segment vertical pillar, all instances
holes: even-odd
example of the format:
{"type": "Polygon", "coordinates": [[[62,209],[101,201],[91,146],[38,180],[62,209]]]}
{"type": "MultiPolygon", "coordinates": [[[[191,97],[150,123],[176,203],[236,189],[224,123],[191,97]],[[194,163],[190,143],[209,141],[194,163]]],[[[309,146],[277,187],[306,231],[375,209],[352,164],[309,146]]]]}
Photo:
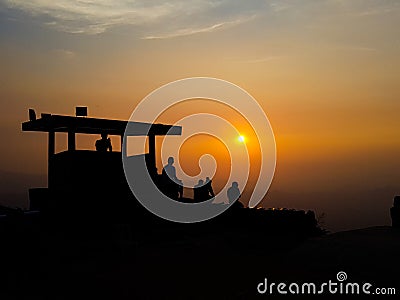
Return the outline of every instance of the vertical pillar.
{"type": "Polygon", "coordinates": [[[52,157],[55,153],[55,132],[53,131],[49,131],[48,134],[48,187],[51,188],[52,188],[52,169],[51,165],[52,161],[51,159],[52,157]]]}
{"type": "Polygon", "coordinates": [[[150,134],[148,137],[149,141],[149,164],[148,169],[149,167],[150,174],[155,175],[157,171],[156,166],[156,151],[155,140],[155,136],[154,134],[150,134]]]}
{"type": "Polygon", "coordinates": [[[48,134],[48,159],[50,159],[52,155],[56,154],[55,153],[55,132],[53,131],[49,131],[48,134]]]}
{"type": "Polygon", "coordinates": [[[71,131],[69,131],[68,134],[68,151],[74,151],[76,150],[75,137],[75,132],[71,131]]]}

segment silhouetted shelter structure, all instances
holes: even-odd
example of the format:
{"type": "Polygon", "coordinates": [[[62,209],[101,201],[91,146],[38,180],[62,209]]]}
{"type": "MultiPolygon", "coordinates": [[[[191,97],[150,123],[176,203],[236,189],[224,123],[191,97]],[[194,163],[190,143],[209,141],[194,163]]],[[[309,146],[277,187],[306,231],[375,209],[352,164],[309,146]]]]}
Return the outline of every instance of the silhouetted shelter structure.
{"type": "MultiPolygon", "coordinates": [[[[134,197],[126,180],[122,160],[122,153],[118,151],[96,151],[93,144],[93,150],[78,150],[76,146],[76,134],[88,134],[114,136],[120,136],[121,150],[127,150],[127,138],[131,136],[142,136],[147,138],[148,153],[130,156],[133,160],[145,158],[146,166],[156,185],[160,186],[162,174],[158,174],[156,167],[156,136],[171,135],[181,135],[182,127],[177,126],[85,117],[87,110],[79,109],[76,116],[70,116],[47,114],[42,114],[38,119],[34,110],[30,108],[29,112],[30,120],[22,123],[22,131],[46,132],[48,136],[48,187],[29,189],[31,214],[39,211],[40,218],[52,224],[49,228],[74,229],[70,232],[82,232],[82,228],[88,228],[90,232],[92,228],[100,229],[95,232],[103,232],[102,228],[106,228],[116,224],[131,224],[134,228],[165,227],[167,223],[172,229],[180,226],[173,223],[165,221],[147,211],[134,197]],[[66,133],[68,138],[67,149],[56,154],[56,133],[66,133]]],[[[240,227],[247,226],[249,230],[255,228],[262,228],[262,232],[289,232],[293,234],[316,234],[320,232],[317,226],[314,214],[301,211],[253,209],[244,209],[240,202],[236,201],[232,208],[241,208],[228,210],[202,227],[198,225],[199,230],[215,229],[214,224],[224,224],[223,228],[240,227]]],[[[194,189],[195,199],[179,199],[179,201],[201,202],[209,199],[212,194],[207,186],[203,182],[194,189]]],[[[236,200],[240,197],[240,192],[236,184],[236,191],[229,197],[231,201],[236,200]]],[[[0,210],[0,219],[4,219],[11,213],[3,214],[0,210]]],[[[185,226],[183,230],[192,230],[185,226]]],[[[22,214],[16,213],[17,217],[22,214]]]]}
{"type": "Polygon", "coordinates": [[[74,210],[99,212],[97,210],[113,212],[112,207],[123,205],[120,200],[131,194],[124,175],[121,152],[101,152],[93,150],[77,150],[76,145],[76,134],[83,134],[120,136],[121,148],[126,146],[126,141],[129,136],[147,136],[148,142],[148,153],[144,154],[149,172],[153,175],[157,175],[156,162],[156,136],[171,135],[180,135],[182,130],[181,126],[173,126],[169,125],[96,118],[47,114],[41,114],[41,118],[36,118],[35,110],[29,109],[30,120],[22,123],[22,131],[46,132],[48,136],[48,189],[30,189],[31,209],[45,209],[54,205],[60,209],[70,208],[74,210]],[[67,150],[56,154],[56,133],[67,133],[68,137],[67,150]],[[129,131],[124,135],[129,122],[129,131]]]}

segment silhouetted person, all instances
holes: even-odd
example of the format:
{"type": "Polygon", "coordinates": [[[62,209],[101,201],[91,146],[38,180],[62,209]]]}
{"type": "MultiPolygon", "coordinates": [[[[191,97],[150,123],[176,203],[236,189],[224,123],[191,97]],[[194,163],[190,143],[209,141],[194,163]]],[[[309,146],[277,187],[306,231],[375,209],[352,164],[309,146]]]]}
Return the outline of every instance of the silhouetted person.
{"type": "Polygon", "coordinates": [[[204,181],[201,178],[196,185],[194,187],[194,198],[195,202],[200,202],[206,200],[205,187],[204,181]]]}
{"type": "Polygon", "coordinates": [[[231,203],[239,199],[241,196],[238,186],[238,184],[237,182],[233,182],[231,187],[227,190],[228,203],[225,204],[227,204],[231,203]]]}
{"type": "Polygon", "coordinates": [[[169,156],[168,160],[168,164],[164,166],[162,173],[162,176],[163,184],[166,189],[168,196],[172,196],[174,198],[178,198],[182,199],[183,197],[183,188],[182,181],[177,178],[176,175],[176,170],[174,166],[173,167],[174,162],[174,158],[169,156]]]}
{"type": "Polygon", "coordinates": [[[206,195],[207,199],[209,199],[215,197],[215,196],[212,186],[212,179],[211,181],[209,177],[206,177],[205,184],[206,195]]]}
{"type": "Polygon", "coordinates": [[[96,150],[100,152],[106,152],[108,151],[112,152],[112,146],[110,138],[108,138],[108,136],[106,133],[102,133],[101,135],[101,139],[97,140],[95,144],[96,150]]]}
{"type": "Polygon", "coordinates": [[[395,196],[394,199],[393,207],[390,210],[392,221],[392,227],[396,228],[400,228],[400,196],[395,196]]]}
{"type": "Polygon", "coordinates": [[[164,166],[162,173],[162,174],[165,178],[169,178],[170,180],[175,181],[177,180],[176,174],[176,170],[174,166],[173,167],[174,162],[174,158],[173,157],[169,157],[168,160],[168,164],[164,166]]]}

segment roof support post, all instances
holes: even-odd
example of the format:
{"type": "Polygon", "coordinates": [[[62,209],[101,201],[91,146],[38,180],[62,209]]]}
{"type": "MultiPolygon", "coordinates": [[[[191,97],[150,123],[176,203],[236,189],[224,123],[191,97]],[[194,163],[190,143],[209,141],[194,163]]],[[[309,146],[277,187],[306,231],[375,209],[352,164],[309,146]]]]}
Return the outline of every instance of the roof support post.
{"type": "Polygon", "coordinates": [[[157,173],[156,164],[156,151],[155,140],[155,136],[154,134],[150,134],[148,135],[149,147],[149,164],[148,168],[152,176],[156,174],[157,173]]]}
{"type": "Polygon", "coordinates": [[[55,132],[53,131],[49,131],[48,134],[48,159],[50,159],[55,153],[55,132]]]}
{"type": "Polygon", "coordinates": [[[75,136],[75,132],[73,131],[68,131],[68,151],[75,151],[76,149],[75,136]]]}
{"type": "Polygon", "coordinates": [[[48,132],[48,166],[47,164],[48,170],[48,187],[51,188],[52,186],[52,168],[51,166],[52,162],[51,158],[54,156],[55,152],[55,132],[52,130],[48,132]]]}

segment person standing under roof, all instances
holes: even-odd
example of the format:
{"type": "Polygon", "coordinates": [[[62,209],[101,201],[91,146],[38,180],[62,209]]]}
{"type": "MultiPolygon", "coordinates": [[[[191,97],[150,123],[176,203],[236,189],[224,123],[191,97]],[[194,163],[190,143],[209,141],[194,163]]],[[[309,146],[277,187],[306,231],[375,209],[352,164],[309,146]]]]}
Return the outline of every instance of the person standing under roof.
{"type": "Polygon", "coordinates": [[[100,152],[105,152],[109,151],[112,152],[112,146],[110,138],[108,138],[108,134],[106,133],[102,133],[101,135],[101,139],[97,140],[95,144],[96,150],[100,152]]]}

